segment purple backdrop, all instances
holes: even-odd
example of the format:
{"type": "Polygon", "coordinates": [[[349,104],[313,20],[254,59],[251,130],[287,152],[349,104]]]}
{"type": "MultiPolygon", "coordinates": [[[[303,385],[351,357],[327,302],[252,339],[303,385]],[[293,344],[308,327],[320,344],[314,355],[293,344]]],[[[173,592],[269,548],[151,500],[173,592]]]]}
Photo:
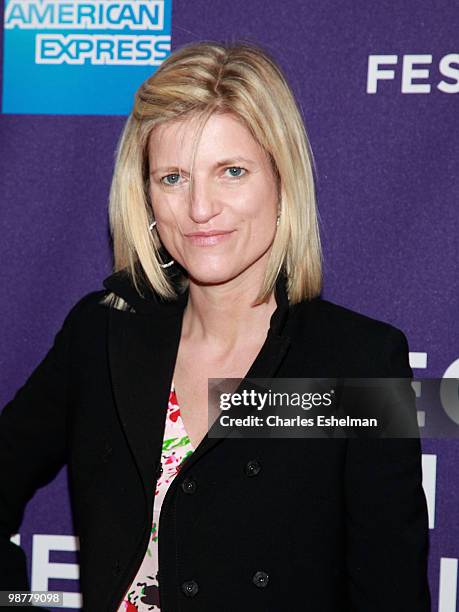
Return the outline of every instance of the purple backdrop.
{"type": "MultiPolygon", "coordinates": [[[[457,54],[454,78],[442,76],[439,65],[444,56],[459,53],[457,3],[410,0],[406,2],[332,2],[241,0],[226,2],[173,0],[172,48],[201,39],[227,40],[244,39],[263,44],[281,63],[301,106],[318,168],[318,196],[325,260],[325,298],[401,327],[408,337],[415,378],[442,377],[458,358],[457,219],[459,139],[458,135],[457,54]],[[410,55],[432,55],[432,63],[422,66],[429,73],[413,83],[431,84],[429,93],[402,93],[403,59],[410,55]],[[398,63],[380,68],[394,70],[394,79],[378,81],[376,94],[366,93],[369,55],[396,55],[398,63]],[[451,94],[437,88],[442,81],[450,84],[451,94]]],[[[1,244],[1,288],[0,407],[6,403],[46,353],[69,308],[86,292],[103,287],[100,282],[112,271],[108,233],[107,202],[115,148],[125,116],[0,115],[0,117],[1,244]]],[[[430,579],[434,611],[457,612],[457,560],[459,556],[459,504],[459,441],[423,440],[423,452],[429,467],[428,492],[431,523],[430,579]]],[[[36,534],[72,536],[65,468],[52,484],[38,492],[28,506],[20,532],[21,542],[28,555],[33,588],[41,588],[40,541],[36,534]]],[[[67,580],[51,580],[44,588],[78,592],[78,583],[69,572],[67,580]]],[[[50,556],[50,562],[73,562],[75,553],[54,551],[50,556]]]]}

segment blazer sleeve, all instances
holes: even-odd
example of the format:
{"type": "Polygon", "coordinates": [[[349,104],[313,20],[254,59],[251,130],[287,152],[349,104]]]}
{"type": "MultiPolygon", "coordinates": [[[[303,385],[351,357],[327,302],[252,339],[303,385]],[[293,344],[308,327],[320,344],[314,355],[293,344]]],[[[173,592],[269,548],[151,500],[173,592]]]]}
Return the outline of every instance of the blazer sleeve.
{"type": "Polygon", "coordinates": [[[69,350],[73,321],[89,298],[95,291],[83,297],[69,312],[49,351],[11,401],[5,405],[0,416],[0,590],[29,591],[29,585],[26,568],[26,558],[23,549],[10,541],[11,536],[18,531],[23,518],[25,507],[37,489],[52,481],[66,462],[66,417],[69,364],[69,350]]]}
{"type": "MultiPolygon", "coordinates": [[[[419,438],[353,438],[348,440],[345,475],[347,553],[346,557],[349,601],[349,612],[404,612],[411,610],[418,612],[431,612],[431,600],[427,573],[428,557],[428,520],[427,505],[422,483],[422,452],[419,438]]],[[[412,371],[409,364],[408,343],[405,335],[395,327],[390,327],[383,352],[385,363],[385,377],[402,378],[412,378],[412,371]]]]}

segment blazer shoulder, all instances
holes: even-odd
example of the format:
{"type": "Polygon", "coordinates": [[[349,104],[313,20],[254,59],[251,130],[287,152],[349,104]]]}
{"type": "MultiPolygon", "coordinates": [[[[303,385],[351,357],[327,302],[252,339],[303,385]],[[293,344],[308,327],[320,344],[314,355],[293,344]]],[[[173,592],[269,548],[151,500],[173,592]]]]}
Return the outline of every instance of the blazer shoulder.
{"type": "MultiPolygon", "coordinates": [[[[399,335],[400,334],[404,335],[403,331],[390,323],[370,316],[323,298],[318,298],[314,300],[314,318],[321,327],[322,331],[327,330],[334,333],[342,333],[344,334],[355,333],[373,336],[377,338],[385,337],[389,334],[399,335]]],[[[307,317],[306,309],[305,314],[307,317]]]]}
{"type": "Polygon", "coordinates": [[[85,294],[72,306],[65,318],[65,322],[72,322],[80,319],[84,319],[91,315],[96,308],[104,305],[103,301],[109,292],[105,290],[95,290],[85,294]]]}
{"type": "Polygon", "coordinates": [[[325,299],[317,298],[310,302],[301,303],[299,320],[297,318],[297,330],[301,337],[310,339],[313,345],[325,355],[331,356],[340,363],[340,368],[344,371],[353,364],[353,370],[365,372],[372,376],[411,377],[412,373],[409,363],[409,350],[407,337],[402,330],[386,321],[380,320],[325,299]]]}
{"type": "Polygon", "coordinates": [[[101,324],[105,320],[108,307],[103,301],[109,292],[104,289],[91,291],[85,294],[74,303],[66,314],[62,325],[62,329],[64,336],[68,336],[74,339],[80,337],[86,337],[105,327],[101,324]]]}

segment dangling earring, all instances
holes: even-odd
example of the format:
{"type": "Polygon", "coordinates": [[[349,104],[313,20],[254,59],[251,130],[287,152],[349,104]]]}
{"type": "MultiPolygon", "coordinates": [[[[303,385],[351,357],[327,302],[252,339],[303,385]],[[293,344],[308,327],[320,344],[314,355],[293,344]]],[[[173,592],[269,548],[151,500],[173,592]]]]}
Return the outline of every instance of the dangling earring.
{"type": "MultiPolygon", "coordinates": [[[[165,264],[160,264],[159,263],[160,267],[165,268],[169,267],[175,263],[176,262],[172,259],[171,261],[165,264]]],[[[149,230],[152,231],[156,225],[157,223],[155,219],[149,226],[149,230]]]]}
{"type": "Polygon", "coordinates": [[[279,226],[280,220],[281,212],[280,210],[278,216],[277,214],[276,226],[279,226]]]}

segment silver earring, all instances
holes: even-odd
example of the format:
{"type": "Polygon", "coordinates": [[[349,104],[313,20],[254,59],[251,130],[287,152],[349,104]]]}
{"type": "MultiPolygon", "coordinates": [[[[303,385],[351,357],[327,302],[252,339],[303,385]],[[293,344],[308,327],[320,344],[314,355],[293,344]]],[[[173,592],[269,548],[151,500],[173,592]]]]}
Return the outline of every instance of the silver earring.
{"type": "MultiPolygon", "coordinates": [[[[159,263],[160,267],[165,268],[169,267],[175,263],[176,262],[172,259],[171,261],[165,264],[160,264],[159,263]]],[[[155,219],[149,226],[149,230],[152,231],[156,225],[157,223],[155,219]]]]}
{"type": "Polygon", "coordinates": [[[279,226],[280,220],[280,212],[277,217],[276,226],[279,226]]]}

